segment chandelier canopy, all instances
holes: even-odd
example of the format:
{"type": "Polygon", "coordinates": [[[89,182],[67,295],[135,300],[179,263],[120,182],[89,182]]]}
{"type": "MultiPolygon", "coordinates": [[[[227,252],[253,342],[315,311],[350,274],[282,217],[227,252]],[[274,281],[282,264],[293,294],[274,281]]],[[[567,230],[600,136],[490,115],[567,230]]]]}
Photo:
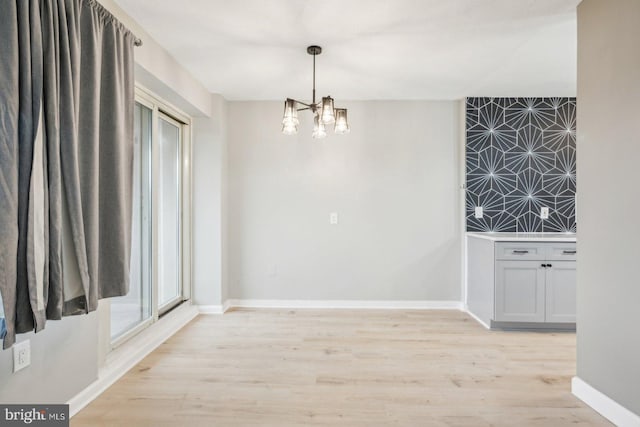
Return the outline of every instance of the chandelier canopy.
{"type": "Polygon", "coordinates": [[[334,123],[334,132],[338,134],[344,134],[349,133],[350,129],[347,118],[347,109],[343,108],[335,108],[334,101],[330,96],[322,97],[321,102],[316,102],[315,75],[315,60],[316,56],[322,53],[322,48],[316,45],[307,47],[307,53],[313,56],[313,83],[312,102],[309,104],[290,98],[286,98],[284,109],[284,116],[282,122],[282,132],[287,135],[292,135],[297,133],[299,121],[297,111],[310,110],[314,116],[314,126],[312,136],[315,138],[323,138],[327,136],[326,127],[334,123]]]}

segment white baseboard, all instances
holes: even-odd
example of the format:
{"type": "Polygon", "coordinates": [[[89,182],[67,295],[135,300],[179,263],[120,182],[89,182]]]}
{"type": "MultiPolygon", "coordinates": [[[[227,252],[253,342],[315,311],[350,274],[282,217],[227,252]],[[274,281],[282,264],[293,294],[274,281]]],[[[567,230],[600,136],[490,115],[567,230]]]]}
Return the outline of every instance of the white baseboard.
{"type": "Polygon", "coordinates": [[[223,304],[215,305],[201,305],[197,306],[199,313],[204,315],[213,314],[223,314],[231,307],[230,300],[226,300],[223,304]]]}
{"type": "Polygon", "coordinates": [[[632,412],[579,378],[574,376],[572,379],[572,393],[589,406],[595,410],[614,424],[619,427],[640,427],[640,416],[632,412]]]}
{"type": "Polygon", "coordinates": [[[251,299],[230,299],[225,302],[229,307],[246,308],[303,308],[326,309],[447,309],[462,310],[462,303],[458,301],[407,301],[371,300],[367,301],[357,300],[273,300],[251,299]]]}
{"type": "Polygon", "coordinates": [[[114,350],[108,355],[105,367],[100,370],[97,380],[91,384],[67,402],[69,406],[71,418],[96,398],[144,358],[198,315],[198,308],[189,304],[184,304],[169,313],[160,320],[114,350]]]}
{"type": "Polygon", "coordinates": [[[224,311],[223,305],[199,305],[198,307],[197,305],[198,311],[199,313],[204,315],[213,314],[223,314],[225,310],[224,311]]]}
{"type": "Polygon", "coordinates": [[[487,329],[491,329],[489,325],[469,310],[467,305],[465,304],[463,309],[462,310],[487,329]]]}

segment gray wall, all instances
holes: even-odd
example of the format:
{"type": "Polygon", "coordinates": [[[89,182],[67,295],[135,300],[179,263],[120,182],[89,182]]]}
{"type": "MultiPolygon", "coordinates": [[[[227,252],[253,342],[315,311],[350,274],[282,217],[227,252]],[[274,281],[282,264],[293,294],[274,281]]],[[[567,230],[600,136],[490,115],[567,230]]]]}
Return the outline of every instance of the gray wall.
{"type": "Polygon", "coordinates": [[[299,134],[287,137],[279,132],[283,102],[229,102],[228,128],[229,144],[229,298],[253,299],[356,300],[460,300],[461,239],[459,189],[460,107],[458,102],[416,102],[347,102],[352,133],[348,135],[336,135],[331,131],[326,139],[317,141],[311,138],[312,115],[301,111],[299,134]],[[329,225],[329,212],[339,213],[339,225],[329,225]]]}
{"type": "Polygon", "coordinates": [[[194,222],[193,245],[193,281],[194,288],[193,301],[199,305],[220,305],[226,298],[225,238],[224,217],[226,206],[226,171],[227,143],[226,130],[227,102],[220,95],[212,95],[212,118],[202,117],[193,120],[193,196],[192,205],[194,222]]]}
{"type": "Polygon", "coordinates": [[[37,334],[31,333],[19,336],[18,341],[31,339],[31,365],[23,370],[13,374],[13,350],[0,351],[0,403],[65,403],[94,380],[98,373],[98,320],[95,312],[88,315],[77,316],[66,318],[61,321],[48,321],[44,330],[37,334]]]}
{"type": "Polygon", "coordinates": [[[637,45],[640,38],[640,2],[636,0],[583,0],[578,9],[578,147],[578,179],[580,186],[577,211],[579,224],[577,374],[581,379],[635,413],[640,415],[640,287],[638,263],[640,256],[640,223],[636,217],[640,205],[636,173],[640,148],[637,126],[640,120],[640,50],[637,45]]]}

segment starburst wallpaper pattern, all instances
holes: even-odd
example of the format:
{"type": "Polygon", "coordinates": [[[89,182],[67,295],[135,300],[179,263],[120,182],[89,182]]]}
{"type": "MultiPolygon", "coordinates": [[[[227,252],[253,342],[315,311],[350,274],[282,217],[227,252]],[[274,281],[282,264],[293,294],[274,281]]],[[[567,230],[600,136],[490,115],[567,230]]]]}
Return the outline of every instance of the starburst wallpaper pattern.
{"type": "Polygon", "coordinates": [[[468,231],[496,232],[575,232],[576,154],[576,98],[466,98],[466,214],[468,231]],[[549,218],[544,220],[540,218],[541,207],[549,207],[549,218]],[[475,218],[475,209],[480,205],[483,209],[483,218],[475,218]]]}

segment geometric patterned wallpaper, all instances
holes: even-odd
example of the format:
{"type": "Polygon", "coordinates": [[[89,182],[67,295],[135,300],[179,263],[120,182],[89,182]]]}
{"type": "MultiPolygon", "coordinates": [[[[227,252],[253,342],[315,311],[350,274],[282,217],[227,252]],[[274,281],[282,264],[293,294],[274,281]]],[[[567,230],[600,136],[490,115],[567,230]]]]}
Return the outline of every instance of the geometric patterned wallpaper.
{"type": "Polygon", "coordinates": [[[576,154],[576,98],[466,98],[466,207],[467,231],[520,232],[575,232],[576,154]],[[549,207],[549,218],[544,220],[540,218],[541,207],[549,207]],[[474,214],[477,206],[483,207],[483,218],[477,219],[474,214]]]}

